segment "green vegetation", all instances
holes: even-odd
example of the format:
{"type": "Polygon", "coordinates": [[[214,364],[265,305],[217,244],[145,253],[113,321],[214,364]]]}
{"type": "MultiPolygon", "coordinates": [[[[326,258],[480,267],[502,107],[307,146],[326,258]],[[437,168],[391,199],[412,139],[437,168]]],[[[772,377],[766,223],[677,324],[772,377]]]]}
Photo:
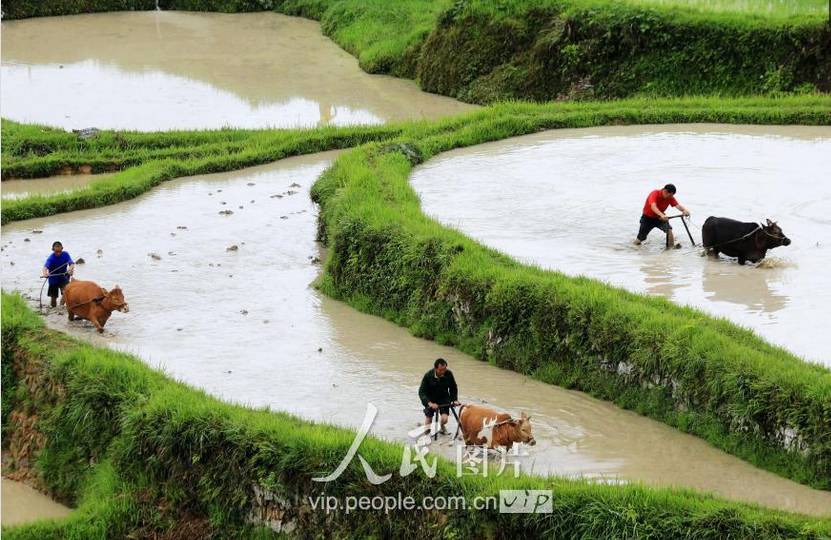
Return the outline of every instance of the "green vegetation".
{"type": "Polygon", "coordinates": [[[652,6],[679,9],[694,10],[703,13],[739,13],[751,16],[760,16],[776,18],[785,18],[799,16],[812,16],[828,17],[828,2],[824,0],[625,0],[635,5],[652,6]]]}
{"type": "MultiPolygon", "coordinates": [[[[818,1],[780,2],[760,14],[743,0],[457,0],[323,0],[160,0],[161,8],[235,12],[269,10],[319,19],[325,33],[354,55],[365,70],[415,78],[427,90],[478,103],[517,98],[573,100],[642,97],[620,101],[538,105],[509,103],[446,121],[385,127],[147,133],[104,132],[88,140],[54,129],[3,122],[3,177],[32,178],[82,169],[122,172],[74,192],[2,202],[2,223],[106,205],[132,198],[170,178],[238,169],[298,154],[365,145],[341,158],[316,184],[313,195],[322,208],[320,235],[331,246],[320,288],[360,309],[386,317],[424,336],[550,383],[583,390],[696,435],[759,466],[819,488],[831,488],[831,374],[731,324],[659,299],[628,293],[592,281],[526,267],[424,217],[407,179],[412,166],[448,149],[548,129],[616,124],[703,122],[831,125],[831,98],[812,93],[831,90],[831,29],[818,1]],[[727,96],[764,93],[772,97],[653,99],[696,94],[727,96]]],[[[553,514],[518,515],[465,511],[402,513],[381,519],[373,512],[328,515],[309,511],[307,496],[324,493],[310,478],[333,470],[352,442],[353,432],[275,413],[230,406],[168,379],[126,355],[86,345],[46,329],[18,296],[2,295],[2,411],[4,443],[14,448],[8,467],[27,467],[53,496],[79,506],[72,518],[2,531],[13,538],[80,538],[272,534],[249,517],[282,518],[309,536],[391,536],[417,528],[432,537],[520,536],[756,538],[831,537],[831,522],[750,507],[684,491],[598,485],[553,478],[491,479],[455,478],[451,465],[442,461],[436,481],[416,473],[373,487],[355,462],[326,495],[405,493],[417,498],[438,493],[491,496],[503,487],[555,489],[553,514]],[[255,488],[277,496],[264,502],[255,488]]],[[[10,0],[2,4],[6,18],[154,8],[155,0],[10,0]]],[[[360,450],[376,471],[398,471],[402,447],[370,438],[360,450]]]]}
{"type": "MultiPolygon", "coordinates": [[[[718,111],[717,101],[654,102],[640,101],[588,106],[499,105],[443,130],[411,129],[392,144],[370,144],[339,159],[314,186],[312,196],[321,206],[321,231],[330,248],[322,290],[362,310],[386,317],[422,336],[455,346],[475,356],[554,384],[583,390],[696,435],[759,466],[819,488],[831,489],[831,371],[808,363],[730,323],[661,299],[628,293],[595,281],[526,267],[424,217],[407,179],[412,166],[442,151],[548,128],[632,123],[732,121],[742,123],[788,121],[787,109],[762,100],[718,111]]],[[[814,113],[801,115],[801,123],[831,123],[831,98],[816,98],[814,113]]]]}
{"type": "Polygon", "coordinates": [[[422,46],[417,75],[423,89],[456,97],[466,101],[484,103],[512,98],[540,100],[557,99],[604,99],[640,95],[672,96],[713,94],[738,95],[831,89],[831,28],[820,18],[801,17],[793,22],[728,13],[706,14],[680,9],[641,7],[611,0],[560,0],[504,1],[468,0],[441,15],[437,26],[422,46]]]}
{"type": "Polygon", "coordinates": [[[116,175],[94,181],[85,188],[66,193],[50,195],[35,195],[22,199],[2,202],[2,223],[113,204],[138,196],[162,182],[177,177],[227,171],[270,162],[291,156],[354,146],[372,140],[383,140],[399,134],[400,128],[393,126],[343,128],[320,128],[312,130],[227,130],[188,132],[139,133],[135,132],[102,132],[94,138],[82,140],[72,133],[45,127],[23,125],[3,120],[2,147],[2,161],[3,177],[37,178],[88,167],[93,173],[126,169],[116,175]]]}
{"type": "Polygon", "coordinates": [[[95,181],[85,188],[66,193],[32,196],[2,202],[2,223],[114,204],[138,196],[162,182],[176,177],[232,170],[265,163],[295,155],[354,146],[371,141],[392,140],[405,132],[436,135],[450,130],[473,129],[504,123],[504,117],[515,109],[522,112],[522,117],[539,117],[530,123],[524,122],[499,133],[505,137],[534,130],[614,124],[694,122],[774,124],[828,124],[828,98],[812,95],[786,98],[704,99],[661,100],[643,99],[596,103],[563,103],[548,106],[518,105],[493,109],[432,123],[421,122],[387,126],[332,128],[301,130],[239,130],[189,131],[150,133],[103,131],[93,138],[82,140],[74,134],[57,129],[2,121],[2,177],[34,178],[87,168],[92,172],[123,171],[118,174],[95,181]]]}
{"type": "Polygon", "coordinates": [[[398,475],[402,446],[368,437],[359,450],[376,472],[395,472],[390,480],[376,487],[369,483],[356,459],[338,480],[324,487],[310,479],[333,471],[353,441],[354,431],[304,421],[289,415],[228,405],[164,377],[128,355],[88,345],[46,329],[20,296],[2,294],[3,369],[14,373],[9,383],[4,379],[4,393],[12,396],[4,406],[13,409],[6,444],[17,436],[37,441],[26,456],[12,455],[6,466],[19,466],[27,456],[39,482],[55,496],[79,506],[66,520],[3,529],[4,539],[147,537],[277,537],[263,526],[263,518],[297,528],[293,533],[310,537],[393,537],[417,530],[422,537],[525,537],[658,538],[687,536],[694,530],[696,538],[821,538],[831,536],[831,520],[798,516],[725,501],[687,491],[628,486],[594,485],[579,481],[535,477],[506,478],[456,477],[453,464],[440,459],[437,477],[429,480],[419,469],[405,478],[398,475]],[[554,490],[552,514],[500,514],[494,510],[390,513],[367,511],[325,513],[311,510],[308,497],[322,494],[340,497],[351,495],[395,496],[399,491],[415,498],[445,494],[473,497],[495,495],[500,488],[554,490]]]}
{"type": "MultiPolygon", "coordinates": [[[[824,0],[753,2],[743,0],[502,0],[402,0],[392,5],[382,0],[160,0],[161,9],[234,12],[272,10],[321,20],[323,31],[356,57],[365,71],[416,78],[424,89],[475,103],[487,103],[507,99],[607,99],[633,96],[736,95],[831,91],[831,30],[824,0]]],[[[146,0],[9,0],[3,4],[7,18],[126,9],[149,9],[146,0]]]]}
{"type": "Polygon", "coordinates": [[[723,449],[779,474],[822,488],[831,488],[831,375],[823,368],[809,365],[729,323],[659,300],[626,293],[595,282],[526,268],[424,218],[406,178],[411,165],[447,149],[549,129],[605,125],[701,122],[828,125],[831,121],[831,97],[805,96],[780,98],[633,100],[594,103],[504,104],[456,118],[384,128],[327,128],[294,132],[279,130],[146,134],[106,132],[86,141],[59,131],[10,123],[4,124],[3,156],[24,177],[52,167],[77,166],[104,155],[119,167],[136,164],[117,175],[75,192],[3,202],[3,222],[114,203],[135,196],[168,178],[242,167],[302,152],[377,140],[344,158],[315,186],[314,195],[323,208],[321,230],[333,246],[323,287],[326,292],[411,328],[416,334],[452,344],[469,353],[552,383],[587,391],[704,438],[723,449]],[[179,152],[175,157],[155,158],[159,151],[179,152]]]}

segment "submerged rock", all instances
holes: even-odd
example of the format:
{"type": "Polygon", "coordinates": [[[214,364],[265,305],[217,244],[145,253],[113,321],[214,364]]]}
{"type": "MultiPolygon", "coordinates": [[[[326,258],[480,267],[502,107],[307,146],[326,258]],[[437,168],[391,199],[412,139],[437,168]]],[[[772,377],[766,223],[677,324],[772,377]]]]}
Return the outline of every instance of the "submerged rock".
{"type": "Polygon", "coordinates": [[[91,127],[89,128],[85,128],[77,130],[72,130],[77,136],[79,140],[86,140],[97,137],[100,133],[100,130],[97,128],[91,127]]]}
{"type": "Polygon", "coordinates": [[[238,251],[239,249],[239,247],[235,244],[236,245],[232,245],[226,248],[226,251],[233,252],[238,251]]]}

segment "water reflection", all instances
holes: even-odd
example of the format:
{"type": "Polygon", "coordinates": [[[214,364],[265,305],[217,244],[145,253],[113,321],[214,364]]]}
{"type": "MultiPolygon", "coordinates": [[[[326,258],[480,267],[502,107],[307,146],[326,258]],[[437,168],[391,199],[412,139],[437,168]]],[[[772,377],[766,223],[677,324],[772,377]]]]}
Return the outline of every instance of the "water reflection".
{"type": "Polygon", "coordinates": [[[721,264],[715,261],[708,261],[702,273],[702,285],[708,299],[712,301],[728,302],[746,307],[748,311],[758,313],[773,313],[786,308],[790,301],[788,296],[778,292],[785,278],[785,268],[758,268],[750,267],[746,271],[734,272],[726,271],[721,264]]]}
{"type": "Polygon", "coordinates": [[[3,180],[0,184],[0,190],[3,199],[16,199],[33,195],[43,195],[52,194],[69,191],[85,187],[94,181],[111,175],[109,174],[100,174],[96,175],[88,174],[78,174],[76,175],[59,175],[48,177],[32,179],[3,180]]]}
{"type": "Polygon", "coordinates": [[[439,117],[471,110],[472,106],[420,91],[414,82],[361,72],[357,60],[322,35],[316,22],[271,13],[229,14],[173,12],[123,12],[2,22],[2,115],[10,119],[71,128],[95,127],[152,130],[183,128],[256,127],[288,127],[328,125],[370,124],[396,120],[439,117]]]}

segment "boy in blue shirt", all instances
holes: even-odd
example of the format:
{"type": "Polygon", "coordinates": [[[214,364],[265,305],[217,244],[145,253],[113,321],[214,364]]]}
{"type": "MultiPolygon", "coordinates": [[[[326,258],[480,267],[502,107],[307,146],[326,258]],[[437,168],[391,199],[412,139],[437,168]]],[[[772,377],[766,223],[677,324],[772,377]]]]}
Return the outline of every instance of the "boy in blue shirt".
{"type": "Polygon", "coordinates": [[[63,247],[61,242],[55,241],[52,246],[53,253],[46,259],[42,273],[43,277],[48,277],[49,284],[48,295],[51,299],[51,306],[56,308],[58,294],[63,295],[63,288],[70,282],[70,277],[74,271],[75,264],[68,252],[63,251],[63,247]]]}

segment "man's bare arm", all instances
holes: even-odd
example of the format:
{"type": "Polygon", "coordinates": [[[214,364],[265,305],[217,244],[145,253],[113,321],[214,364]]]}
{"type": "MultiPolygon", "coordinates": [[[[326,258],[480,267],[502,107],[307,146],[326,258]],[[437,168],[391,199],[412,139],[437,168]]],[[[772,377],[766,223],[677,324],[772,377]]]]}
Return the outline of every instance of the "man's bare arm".
{"type": "Polygon", "coordinates": [[[653,212],[663,221],[667,221],[667,216],[658,208],[656,203],[651,203],[650,207],[653,212]]]}
{"type": "Polygon", "coordinates": [[[681,211],[684,216],[688,216],[691,214],[690,213],[682,204],[678,203],[675,207],[676,208],[680,211],[681,211]]]}

